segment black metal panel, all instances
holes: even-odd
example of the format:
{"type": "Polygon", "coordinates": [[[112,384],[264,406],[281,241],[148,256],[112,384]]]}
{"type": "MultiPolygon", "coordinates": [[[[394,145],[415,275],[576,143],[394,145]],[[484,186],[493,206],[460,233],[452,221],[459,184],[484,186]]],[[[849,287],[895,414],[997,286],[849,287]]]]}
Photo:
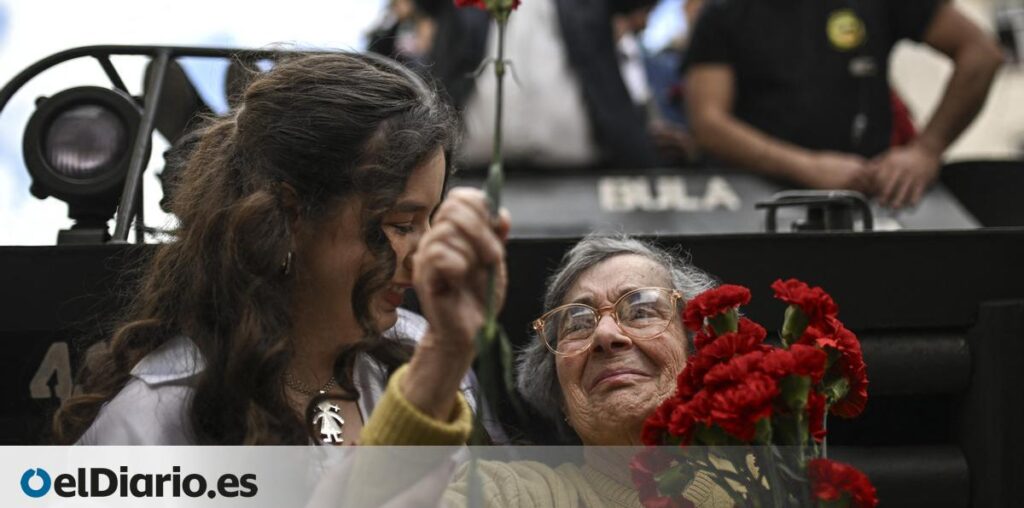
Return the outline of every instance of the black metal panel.
{"type": "Polygon", "coordinates": [[[965,332],[924,332],[909,331],[903,333],[861,334],[860,338],[869,378],[872,382],[871,393],[876,396],[923,395],[961,395],[968,389],[971,371],[970,356],[965,332]]]}
{"type": "Polygon", "coordinates": [[[119,298],[129,289],[132,275],[142,265],[144,254],[156,246],[112,245],[85,245],[52,247],[0,247],[0,305],[4,310],[0,324],[0,345],[8,341],[7,334],[13,332],[66,330],[79,332],[92,329],[113,318],[119,298]]]}
{"type": "Polygon", "coordinates": [[[952,446],[918,447],[897,446],[866,448],[829,447],[829,458],[854,464],[871,478],[877,490],[881,508],[890,507],[910,508],[919,507],[936,508],[968,506],[971,490],[967,470],[967,464],[963,454],[958,448],[952,446]]]}
{"type": "Polygon", "coordinates": [[[942,168],[941,181],[964,207],[986,227],[1024,226],[1024,200],[1020,197],[1024,188],[1024,160],[998,160],[964,161],[946,165],[942,168]]]}
{"type": "Polygon", "coordinates": [[[968,337],[972,352],[973,377],[970,389],[960,403],[958,435],[971,468],[972,506],[1024,506],[1024,491],[1021,487],[1024,472],[1024,364],[1024,298],[1013,301],[983,303],[976,326],[971,329],[968,337]]]}

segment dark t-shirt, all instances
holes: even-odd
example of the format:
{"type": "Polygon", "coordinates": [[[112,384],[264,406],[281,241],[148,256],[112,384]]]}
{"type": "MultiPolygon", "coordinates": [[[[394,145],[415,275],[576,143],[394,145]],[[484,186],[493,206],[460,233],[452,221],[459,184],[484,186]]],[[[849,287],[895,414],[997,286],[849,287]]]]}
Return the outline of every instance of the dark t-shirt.
{"type": "Polygon", "coordinates": [[[891,121],[888,75],[888,59],[893,46],[901,39],[921,40],[942,0],[709,0],[694,30],[684,69],[701,64],[728,64],[733,68],[735,81],[733,114],[771,136],[814,150],[835,150],[873,156],[885,150],[890,143],[891,121]],[[864,120],[863,129],[853,128],[858,115],[864,120]]]}

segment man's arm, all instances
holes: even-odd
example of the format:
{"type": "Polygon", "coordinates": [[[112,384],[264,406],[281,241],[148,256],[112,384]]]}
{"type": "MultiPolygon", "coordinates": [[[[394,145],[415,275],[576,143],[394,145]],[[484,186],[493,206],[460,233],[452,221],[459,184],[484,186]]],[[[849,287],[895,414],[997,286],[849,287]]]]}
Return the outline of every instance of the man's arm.
{"type": "Polygon", "coordinates": [[[924,35],[924,42],[951,58],[954,64],[954,72],[949,80],[937,109],[917,138],[907,146],[891,149],[872,162],[881,201],[895,208],[916,204],[927,187],[938,175],[942,154],[972,121],[983,105],[995,74],[1003,60],[1002,52],[992,38],[961,13],[950,1],[939,6],[924,35]]]}
{"type": "Polygon", "coordinates": [[[772,137],[735,117],[732,112],[734,95],[734,71],[728,64],[697,64],[690,68],[686,77],[686,99],[691,125],[698,143],[705,149],[719,159],[766,176],[788,180],[809,188],[867,190],[869,180],[865,160],[856,155],[833,152],[814,152],[772,137]]]}

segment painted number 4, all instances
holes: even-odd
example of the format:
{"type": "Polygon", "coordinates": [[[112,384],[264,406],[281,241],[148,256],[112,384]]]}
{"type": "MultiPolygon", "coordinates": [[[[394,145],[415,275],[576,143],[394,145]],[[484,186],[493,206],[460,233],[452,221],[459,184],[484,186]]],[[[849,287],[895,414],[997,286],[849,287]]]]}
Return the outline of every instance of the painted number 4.
{"type": "Polygon", "coordinates": [[[49,399],[55,397],[63,401],[72,394],[73,387],[69,351],[66,342],[56,342],[51,345],[31,381],[28,388],[32,399],[49,399]],[[56,379],[51,388],[51,381],[54,377],[56,379]]]}

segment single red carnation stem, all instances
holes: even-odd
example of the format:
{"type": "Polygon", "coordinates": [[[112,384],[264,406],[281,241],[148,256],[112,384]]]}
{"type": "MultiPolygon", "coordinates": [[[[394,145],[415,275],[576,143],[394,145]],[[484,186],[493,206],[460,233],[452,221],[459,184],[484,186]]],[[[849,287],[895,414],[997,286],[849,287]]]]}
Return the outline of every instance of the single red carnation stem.
{"type": "MultiPolygon", "coordinates": [[[[503,82],[505,71],[505,30],[510,11],[509,7],[490,10],[498,25],[498,55],[495,63],[496,85],[496,113],[492,159],[484,189],[491,217],[496,220],[499,214],[504,177],[502,167],[503,82]]],[[[496,267],[492,265],[488,269],[485,321],[475,338],[477,351],[487,351],[494,340],[504,340],[498,332],[496,294],[495,290],[497,277],[496,267]]]]}
{"type": "MultiPolygon", "coordinates": [[[[498,164],[500,170],[502,159],[503,96],[505,68],[505,34],[508,18],[508,12],[500,8],[494,14],[498,29],[498,52],[495,64],[496,86],[496,110],[492,159],[492,167],[498,164]]],[[[498,204],[492,203],[492,214],[496,214],[498,204]]]]}
{"type": "MultiPolygon", "coordinates": [[[[496,220],[499,214],[504,177],[502,163],[503,88],[505,69],[505,30],[509,15],[508,10],[498,9],[494,14],[498,27],[498,55],[495,63],[496,85],[496,113],[492,159],[485,187],[485,191],[491,217],[496,220]]],[[[487,296],[485,322],[481,335],[484,341],[492,342],[497,334],[497,323],[496,319],[497,305],[495,294],[496,280],[496,267],[490,266],[488,273],[487,296]]],[[[483,351],[484,344],[477,343],[478,351],[483,351]]]]}

